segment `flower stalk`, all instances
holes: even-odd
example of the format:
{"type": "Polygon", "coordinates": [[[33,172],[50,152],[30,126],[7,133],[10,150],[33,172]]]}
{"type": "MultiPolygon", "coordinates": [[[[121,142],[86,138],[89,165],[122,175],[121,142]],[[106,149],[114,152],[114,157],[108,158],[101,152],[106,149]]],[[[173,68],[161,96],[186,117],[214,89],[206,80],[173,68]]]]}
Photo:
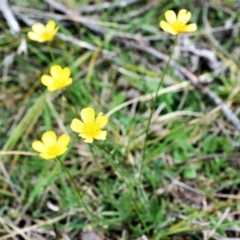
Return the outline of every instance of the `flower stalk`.
{"type": "Polygon", "coordinates": [[[173,47],[165,67],[164,69],[158,85],[157,88],[156,92],[151,105],[150,115],[148,119],[146,131],[146,135],[144,143],[144,145],[142,153],[142,161],[140,165],[140,177],[142,173],[142,170],[145,164],[146,152],[147,138],[148,140],[150,124],[152,119],[153,113],[156,106],[158,94],[158,92],[162,86],[163,84],[164,78],[166,74],[168,68],[174,52],[174,50],[176,46],[178,35],[176,35],[174,41],[173,47]]]}
{"type": "Polygon", "coordinates": [[[80,194],[80,193],[77,186],[76,182],[73,177],[69,171],[65,166],[63,162],[60,158],[56,157],[56,158],[59,162],[62,168],[67,174],[70,179],[70,181],[72,184],[74,188],[76,194],[81,205],[83,206],[87,213],[95,219],[99,219],[99,218],[96,214],[92,212],[84,201],[83,198],[83,194],[80,194]]]}
{"type": "Polygon", "coordinates": [[[50,42],[48,42],[47,46],[48,44],[48,50],[50,54],[52,61],[53,62],[55,62],[55,58],[53,53],[52,48],[50,44],[50,42]]]}

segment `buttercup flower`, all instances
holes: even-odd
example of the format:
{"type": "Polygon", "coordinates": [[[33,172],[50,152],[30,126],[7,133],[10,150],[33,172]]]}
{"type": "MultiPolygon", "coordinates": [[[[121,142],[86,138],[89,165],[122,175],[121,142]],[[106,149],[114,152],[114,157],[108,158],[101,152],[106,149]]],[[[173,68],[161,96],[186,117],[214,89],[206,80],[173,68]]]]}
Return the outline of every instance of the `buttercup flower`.
{"type": "Polygon", "coordinates": [[[67,151],[68,148],[67,147],[70,141],[70,137],[66,134],[63,134],[57,139],[55,132],[51,131],[46,131],[42,136],[42,141],[37,140],[32,143],[32,147],[35,151],[39,152],[39,155],[43,158],[47,160],[50,159],[52,159],[63,154],[67,151]]]}
{"type": "Polygon", "coordinates": [[[194,24],[187,24],[191,17],[191,12],[190,12],[185,9],[181,9],[176,17],[175,11],[169,10],[165,12],[165,17],[167,21],[162,21],[160,22],[160,26],[164,31],[172,34],[175,35],[179,33],[189,32],[193,32],[196,31],[197,27],[197,25],[193,23],[194,24]]]}
{"type": "Polygon", "coordinates": [[[57,32],[59,28],[60,27],[56,27],[56,23],[52,20],[49,20],[45,26],[41,23],[37,23],[32,26],[32,31],[28,32],[28,36],[31,40],[39,42],[44,42],[51,41],[57,32]]]}
{"type": "Polygon", "coordinates": [[[101,111],[97,116],[95,120],[95,111],[91,107],[87,107],[82,110],[80,114],[82,119],[82,121],[76,118],[72,120],[71,126],[70,126],[73,131],[79,133],[79,136],[85,139],[84,142],[88,143],[92,143],[94,139],[101,140],[105,140],[107,135],[107,131],[100,130],[108,123],[108,118],[107,116],[103,116],[103,114],[101,111]]]}
{"type": "Polygon", "coordinates": [[[68,67],[62,68],[62,67],[58,65],[55,65],[50,68],[50,75],[44,75],[41,77],[41,81],[43,85],[47,86],[48,90],[50,91],[54,91],[62,88],[72,83],[72,78],[70,78],[71,71],[70,70],[68,67]]]}

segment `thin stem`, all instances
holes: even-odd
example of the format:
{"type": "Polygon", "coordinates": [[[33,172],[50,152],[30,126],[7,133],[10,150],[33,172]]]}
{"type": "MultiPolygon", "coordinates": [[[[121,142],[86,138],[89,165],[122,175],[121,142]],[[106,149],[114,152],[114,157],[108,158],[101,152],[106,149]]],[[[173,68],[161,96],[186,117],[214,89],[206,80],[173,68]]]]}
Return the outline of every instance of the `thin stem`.
{"type": "MultiPolygon", "coordinates": [[[[96,142],[95,140],[94,143],[99,149],[100,149],[106,153],[110,156],[111,156],[111,157],[113,161],[109,161],[108,158],[106,158],[110,164],[113,168],[114,169],[116,169],[114,170],[118,169],[118,166],[116,166],[116,160],[113,154],[112,154],[107,150],[103,147],[97,143],[96,142]]],[[[122,169],[120,169],[122,174],[123,174],[123,173],[122,169]]],[[[120,171],[119,172],[120,174],[120,171]]]]}
{"type": "Polygon", "coordinates": [[[99,148],[105,152],[113,158],[114,161],[114,157],[113,154],[112,154],[107,150],[103,147],[97,143],[96,142],[95,140],[94,144],[99,148]]]}
{"type": "Polygon", "coordinates": [[[166,66],[161,77],[154,97],[151,105],[151,109],[150,116],[149,115],[146,131],[146,135],[144,143],[144,145],[142,153],[142,161],[140,167],[140,177],[142,172],[142,171],[146,156],[146,150],[147,140],[149,135],[149,131],[150,125],[157,100],[158,92],[162,86],[163,85],[163,81],[166,74],[168,68],[173,55],[175,47],[176,47],[177,39],[178,35],[176,35],[174,41],[173,47],[168,60],[166,64],[166,66]]]}
{"type": "Polygon", "coordinates": [[[50,42],[48,42],[48,50],[50,54],[52,61],[53,62],[55,62],[55,58],[53,53],[52,48],[50,44],[50,42]]]}
{"type": "Polygon", "coordinates": [[[112,160],[112,162],[110,159],[106,158],[106,159],[113,169],[114,170],[117,172],[126,183],[127,184],[129,184],[129,178],[126,176],[130,175],[125,171],[127,170],[123,169],[119,163],[118,159],[116,159],[114,155],[110,153],[110,152],[100,145],[94,141],[94,143],[98,148],[106,153],[110,156],[111,156],[112,160]]]}
{"type": "MultiPolygon", "coordinates": [[[[130,182],[129,178],[130,174],[124,171],[124,169],[121,169],[120,165],[116,165],[115,162],[116,161],[114,155],[110,153],[110,152],[100,145],[94,141],[94,144],[100,149],[109,155],[110,155],[113,161],[108,161],[115,170],[117,171],[118,168],[118,172],[122,174],[122,177],[124,181],[128,187],[134,189],[134,186],[138,184],[138,182],[135,182],[135,178],[133,183],[131,180],[130,182]]],[[[142,224],[143,224],[144,228],[147,228],[145,221],[143,220],[141,215],[141,211],[135,201],[133,201],[133,205],[135,208],[135,210],[138,215],[140,219],[142,224]]]]}
{"type": "Polygon", "coordinates": [[[95,219],[99,219],[99,217],[90,210],[89,209],[87,205],[85,203],[83,199],[83,197],[84,196],[80,195],[76,182],[69,171],[65,166],[60,158],[56,157],[56,159],[60,162],[61,166],[67,174],[69,176],[70,180],[73,185],[75,189],[75,193],[76,193],[78,198],[80,202],[83,206],[87,213],[95,219]]]}
{"type": "Polygon", "coordinates": [[[57,159],[60,163],[65,172],[67,173],[75,189],[75,191],[78,197],[80,202],[82,202],[82,196],[81,196],[77,187],[77,185],[74,179],[67,168],[66,168],[61,159],[57,157],[57,159]]]}
{"type": "MultiPolygon", "coordinates": [[[[88,145],[91,153],[93,157],[93,159],[99,173],[103,170],[102,169],[100,165],[98,160],[97,159],[93,150],[92,145],[88,144],[90,145],[88,145]]],[[[106,178],[101,176],[106,176],[104,174],[99,176],[103,179],[104,179],[104,182],[106,178]]]]}

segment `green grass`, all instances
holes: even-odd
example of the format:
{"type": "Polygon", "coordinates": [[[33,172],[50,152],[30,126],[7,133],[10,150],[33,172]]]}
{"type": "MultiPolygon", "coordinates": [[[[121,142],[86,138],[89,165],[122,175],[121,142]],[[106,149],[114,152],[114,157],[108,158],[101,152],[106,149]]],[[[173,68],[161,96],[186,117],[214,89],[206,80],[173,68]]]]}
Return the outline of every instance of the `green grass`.
{"type": "MultiPolygon", "coordinates": [[[[193,73],[200,76],[207,73],[215,79],[208,86],[227,103],[239,117],[239,67],[235,60],[239,42],[239,28],[215,33],[213,35],[223,49],[229,54],[227,58],[200,30],[205,28],[203,17],[204,5],[186,1],[163,1],[142,14],[131,19],[122,18],[125,14],[129,14],[145,5],[144,1],[127,7],[107,10],[84,16],[115,24],[106,28],[110,33],[103,36],[98,35],[79,23],[68,21],[59,21],[60,32],[98,47],[100,52],[91,51],[62,40],[56,37],[51,45],[57,64],[69,67],[72,71],[73,84],[50,96],[40,81],[41,75],[47,73],[53,64],[46,44],[41,44],[27,40],[28,56],[16,55],[8,68],[8,76],[1,75],[0,128],[1,137],[0,144],[2,151],[17,151],[32,152],[31,143],[42,136],[44,131],[53,130],[60,135],[66,130],[71,137],[69,151],[61,158],[78,185],[79,190],[84,196],[80,203],[68,176],[57,161],[46,161],[37,156],[10,155],[2,154],[1,160],[15,190],[11,188],[6,175],[0,170],[0,239],[58,239],[52,237],[51,232],[55,226],[61,236],[67,235],[69,239],[77,239],[81,231],[90,227],[100,233],[104,239],[139,239],[144,235],[149,239],[204,239],[204,233],[214,231],[209,239],[218,239],[238,236],[234,228],[239,225],[239,139],[239,134],[210,100],[200,92],[189,84],[182,85],[181,90],[175,91],[171,87],[176,87],[186,79],[170,67],[164,80],[163,88],[168,92],[157,98],[157,105],[146,144],[146,153],[145,164],[141,162],[147,124],[152,101],[143,100],[120,108],[123,103],[136,97],[144,96],[155,91],[164,68],[165,64],[151,55],[124,46],[112,38],[112,34],[124,33],[142,37],[162,35],[164,39],[154,40],[147,43],[169,56],[172,44],[172,37],[163,33],[158,26],[166,10],[186,8],[192,12],[192,21],[198,23],[199,32],[189,39],[199,49],[208,49],[213,51],[227,70],[220,76],[212,71],[206,59],[201,58],[197,70],[193,73]],[[114,158],[93,144],[87,144],[69,129],[72,119],[79,116],[79,111],[89,105],[97,111],[107,113],[115,108],[119,107],[110,117],[107,127],[108,136],[106,141],[98,141],[98,144],[113,154],[114,158]],[[17,234],[17,228],[26,229],[23,235],[17,234]],[[104,54],[104,50],[110,51],[115,55],[111,57],[104,54]],[[140,177],[141,163],[144,167],[140,177]],[[3,238],[11,233],[11,237],[3,238]]],[[[208,20],[212,27],[224,26],[230,15],[237,23],[236,5],[230,1],[225,1],[224,5],[210,1],[211,5],[208,10],[208,20]]],[[[0,53],[2,59],[15,52],[20,42],[17,37],[11,35],[6,22],[3,18],[0,23],[0,53]]],[[[30,8],[28,12],[36,8],[44,12],[48,11],[47,5],[41,1],[19,1],[19,5],[30,8]]],[[[176,60],[180,64],[188,69],[192,66],[191,60],[192,54],[181,51],[176,60]]],[[[70,8],[90,4],[89,0],[83,1],[62,1],[70,8]]],[[[22,35],[26,35],[30,28],[21,22],[22,35]]],[[[3,60],[0,68],[7,69],[3,60]]]]}

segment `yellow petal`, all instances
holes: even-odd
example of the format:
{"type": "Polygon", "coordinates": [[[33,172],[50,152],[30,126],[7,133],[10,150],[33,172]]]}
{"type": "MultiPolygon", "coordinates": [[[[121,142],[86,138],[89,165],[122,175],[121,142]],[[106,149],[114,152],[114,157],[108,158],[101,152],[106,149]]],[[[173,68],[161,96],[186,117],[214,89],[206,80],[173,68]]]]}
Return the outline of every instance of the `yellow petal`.
{"type": "Polygon", "coordinates": [[[84,123],[94,122],[95,118],[95,112],[93,108],[89,107],[85,108],[81,111],[81,113],[80,114],[82,119],[84,123]]]}
{"type": "Polygon", "coordinates": [[[61,148],[66,148],[68,145],[70,141],[70,137],[66,134],[62,134],[58,139],[57,141],[57,145],[61,148]]]}
{"type": "Polygon", "coordinates": [[[45,38],[44,38],[41,36],[40,35],[38,42],[40,42],[41,43],[46,41],[45,38]]]}
{"type": "Polygon", "coordinates": [[[190,20],[191,16],[191,12],[190,12],[185,9],[181,9],[178,14],[177,18],[177,22],[178,21],[185,24],[190,20]]]}
{"type": "Polygon", "coordinates": [[[64,88],[65,87],[68,85],[70,85],[72,82],[72,78],[69,78],[67,79],[63,81],[63,80],[59,82],[59,79],[55,79],[52,84],[53,85],[49,85],[48,88],[49,91],[53,91],[64,88]]]}
{"type": "Polygon", "coordinates": [[[108,117],[106,116],[102,116],[103,114],[104,113],[100,112],[97,117],[95,121],[95,123],[96,123],[101,127],[99,128],[103,128],[108,122],[108,117]]]}
{"type": "Polygon", "coordinates": [[[57,89],[61,89],[71,84],[72,82],[72,78],[70,78],[60,84],[58,83],[56,83],[56,87],[57,89]]]}
{"type": "Polygon", "coordinates": [[[51,67],[50,72],[50,73],[53,78],[57,78],[62,77],[62,70],[61,66],[57,65],[55,65],[51,67]]]}
{"type": "Polygon", "coordinates": [[[47,75],[43,75],[41,78],[41,81],[43,85],[47,86],[52,85],[53,81],[53,78],[51,76],[47,75]]]}
{"type": "Polygon", "coordinates": [[[49,32],[53,32],[55,28],[56,24],[53,20],[49,20],[46,25],[46,31],[49,32]]]}
{"type": "Polygon", "coordinates": [[[189,32],[193,32],[197,30],[197,25],[193,23],[194,24],[189,24],[186,26],[186,30],[184,31],[189,32]]]}
{"type": "Polygon", "coordinates": [[[72,78],[68,78],[64,83],[64,87],[65,86],[72,84],[72,78]]]}
{"type": "Polygon", "coordinates": [[[85,137],[84,142],[87,143],[93,143],[93,138],[89,137],[85,137]]]}
{"type": "Polygon", "coordinates": [[[39,155],[46,160],[52,159],[56,157],[55,153],[54,155],[52,154],[44,153],[40,153],[39,155]]]}
{"type": "Polygon", "coordinates": [[[88,143],[92,143],[93,142],[93,138],[94,137],[88,136],[87,135],[83,133],[84,134],[79,134],[79,138],[80,137],[84,139],[84,142],[88,143]]]}
{"type": "Polygon", "coordinates": [[[83,123],[83,122],[76,118],[74,119],[73,119],[71,124],[70,127],[72,130],[73,131],[79,133],[83,132],[82,131],[82,128],[84,124],[83,123]]]}
{"type": "Polygon", "coordinates": [[[36,34],[40,34],[44,32],[45,30],[45,26],[41,23],[37,23],[33,25],[32,28],[33,32],[38,33],[36,34]]]}
{"type": "Polygon", "coordinates": [[[59,27],[56,27],[53,32],[53,34],[52,32],[53,36],[56,34],[59,29],[59,27]]]}
{"type": "Polygon", "coordinates": [[[28,38],[34,41],[39,41],[39,35],[33,32],[28,32],[28,38]]]}
{"type": "Polygon", "coordinates": [[[179,32],[174,31],[174,30],[169,23],[165,22],[166,21],[161,21],[160,23],[160,27],[166,32],[170,33],[174,35],[175,35],[179,32]]]}
{"type": "Polygon", "coordinates": [[[52,92],[58,90],[58,89],[55,85],[51,84],[53,85],[49,85],[47,86],[48,90],[48,91],[52,92]]]}
{"type": "Polygon", "coordinates": [[[55,132],[51,131],[47,131],[49,132],[45,132],[42,137],[42,140],[44,144],[48,147],[49,146],[53,146],[51,145],[56,144],[57,140],[57,138],[55,132]]]}
{"type": "Polygon", "coordinates": [[[63,155],[67,150],[69,148],[65,147],[64,148],[60,148],[56,155],[57,156],[63,155]]]}
{"type": "Polygon", "coordinates": [[[51,87],[49,91],[52,91],[58,90],[63,88],[64,86],[65,88],[65,85],[61,85],[60,87],[59,85],[57,86],[51,87]],[[52,90],[51,89],[52,87],[52,90]]]}
{"type": "Polygon", "coordinates": [[[100,131],[99,135],[93,137],[96,139],[99,140],[105,140],[107,135],[107,131],[100,131]]]}
{"type": "Polygon", "coordinates": [[[165,12],[165,17],[168,23],[171,23],[176,22],[177,19],[176,16],[175,12],[171,10],[169,10],[165,12]]]}
{"type": "Polygon", "coordinates": [[[71,73],[71,71],[68,67],[64,67],[66,68],[63,68],[62,73],[62,78],[65,79],[69,78],[71,73]]]}
{"type": "Polygon", "coordinates": [[[35,141],[32,143],[32,147],[35,151],[40,152],[45,152],[46,150],[46,146],[40,141],[35,141]]]}

